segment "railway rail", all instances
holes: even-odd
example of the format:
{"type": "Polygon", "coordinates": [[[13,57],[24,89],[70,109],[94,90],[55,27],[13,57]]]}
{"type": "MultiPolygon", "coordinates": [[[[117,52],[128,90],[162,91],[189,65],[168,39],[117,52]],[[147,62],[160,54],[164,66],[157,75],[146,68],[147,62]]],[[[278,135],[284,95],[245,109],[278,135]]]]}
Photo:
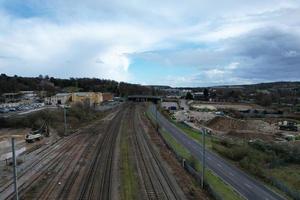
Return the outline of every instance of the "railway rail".
{"type": "Polygon", "coordinates": [[[86,176],[87,178],[84,183],[79,196],[79,200],[98,199],[111,199],[112,175],[112,166],[113,158],[116,142],[117,135],[118,135],[121,123],[124,113],[127,109],[120,111],[113,119],[109,125],[103,139],[98,142],[97,147],[94,153],[93,159],[90,167],[86,176]]]}
{"type": "Polygon", "coordinates": [[[140,114],[141,112],[135,104],[130,107],[129,115],[126,119],[133,119],[127,121],[130,126],[132,136],[133,152],[135,152],[135,157],[138,169],[140,176],[140,181],[142,186],[143,196],[144,199],[180,199],[185,199],[183,193],[177,184],[174,178],[172,179],[172,175],[168,172],[162,163],[164,162],[160,159],[159,154],[154,148],[153,145],[144,128],[140,114]]]}
{"type": "MultiPolygon", "coordinates": [[[[51,144],[46,145],[35,151],[30,153],[32,160],[24,163],[18,173],[19,197],[27,199],[43,199],[47,200],[60,199],[77,199],[81,200],[98,199],[105,199],[109,200],[119,195],[112,195],[117,183],[113,178],[118,173],[114,170],[119,170],[116,164],[117,146],[117,139],[119,134],[125,132],[130,135],[128,142],[133,156],[131,158],[137,167],[139,175],[139,189],[144,200],[153,199],[185,199],[184,195],[170,172],[163,163],[158,151],[154,147],[145,129],[145,125],[141,116],[142,112],[138,104],[127,103],[107,119],[79,131],[67,137],[62,138],[51,144]]],[[[13,188],[13,182],[10,181],[0,187],[0,200],[14,199],[13,188]]]]}

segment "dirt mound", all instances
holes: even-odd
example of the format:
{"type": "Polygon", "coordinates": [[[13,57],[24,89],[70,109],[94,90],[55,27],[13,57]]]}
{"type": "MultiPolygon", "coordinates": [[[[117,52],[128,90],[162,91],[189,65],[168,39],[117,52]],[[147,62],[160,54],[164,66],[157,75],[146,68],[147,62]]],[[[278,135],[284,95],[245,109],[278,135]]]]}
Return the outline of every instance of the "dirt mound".
{"type": "Polygon", "coordinates": [[[259,133],[255,131],[243,130],[237,130],[239,131],[232,130],[227,133],[228,136],[235,138],[241,138],[250,140],[251,139],[257,139],[257,138],[261,139],[265,141],[270,141],[274,140],[274,135],[269,134],[259,133]]]}
{"type": "Polygon", "coordinates": [[[221,131],[227,131],[234,130],[239,129],[237,130],[245,129],[246,125],[246,123],[242,121],[238,120],[235,120],[231,118],[224,117],[220,117],[218,116],[213,119],[208,123],[208,127],[211,127],[209,128],[221,131]]]}
{"type": "Polygon", "coordinates": [[[260,120],[240,120],[232,118],[224,117],[217,117],[213,119],[208,123],[208,127],[209,127],[215,130],[221,131],[228,132],[232,130],[245,130],[261,132],[265,132],[272,133],[276,131],[276,127],[264,121],[260,120]]]}

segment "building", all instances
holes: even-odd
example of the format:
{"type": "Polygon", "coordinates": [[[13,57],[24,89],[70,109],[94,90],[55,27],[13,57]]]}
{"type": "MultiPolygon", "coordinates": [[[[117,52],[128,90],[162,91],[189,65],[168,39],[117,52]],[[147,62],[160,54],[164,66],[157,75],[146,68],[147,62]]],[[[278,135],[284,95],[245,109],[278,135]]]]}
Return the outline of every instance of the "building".
{"type": "Polygon", "coordinates": [[[161,105],[163,109],[171,111],[175,111],[178,110],[179,107],[178,106],[177,102],[162,102],[161,105]]]}
{"type": "Polygon", "coordinates": [[[205,96],[204,92],[194,92],[196,93],[192,93],[193,97],[194,100],[205,101],[207,101],[207,97],[205,96]]]}
{"type": "Polygon", "coordinates": [[[20,92],[12,93],[6,93],[2,94],[2,101],[5,103],[24,102],[31,103],[35,100],[38,99],[37,94],[36,92],[32,91],[18,91],[20,92]]]}
{"type": "Polygon", "coordinates": [[[71,98],[72,103],[77,104],[75,103],[80,103],[92,105],[100,104],[102,101],[102,97],[101,93],[89,92],[75,92],[77,93],[72,93],[72,100],[71,98]]]}
{"type": "Polygon", "coordinates": [[[22,97],[22,94],[18,92],[19,93],[3,93],[2,96],[4,102],[7,103],[11,103],[21,101],[22,97]]]}
{"type": "Polygon", "coordinates": [[[113,95],[110,93],[90,92],[76,92],[74,93],[59,93],[54,96],[46,98],[45,99],[45,103],[49,105],[62,105],[71,103],[72,104],[81,103],[85,104],[89,104],[90,106],[97,105],[105,101],[109,101],[113,100],[113,95]]]}
{"type": "Polygon", "coordinates": [[[102,100],[103,102],[108,101],[112,101],[114,98],[113,94],[111,93],[101,93],[102,95],[102,100]]]}
{"type": "Polygon", "coordinates": [[[64,105],[70,102],[71,100],[71,93],[59,93],[51,97],[46,97],[45,100],[45,104],[50,105],[64,105]]]}
{"type": "Polygon", "coordinates": [[[103,102],[108,101],[112,101],[113,99],[113,94],[109,93],[91,92],[78,92],[76,93],[72,93],[72,103],[79,103],[77,102],[83,103],[87,103],[92,106],[93,105],[98,105],[103,102]]]}

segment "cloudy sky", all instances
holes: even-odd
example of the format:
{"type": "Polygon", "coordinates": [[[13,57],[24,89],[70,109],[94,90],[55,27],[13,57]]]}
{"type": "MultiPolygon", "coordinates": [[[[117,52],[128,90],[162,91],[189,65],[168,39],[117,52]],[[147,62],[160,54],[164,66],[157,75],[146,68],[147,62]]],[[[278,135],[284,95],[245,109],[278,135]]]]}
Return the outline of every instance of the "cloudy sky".
{"type": "Polygon", "coordinates": [[[104,78],[143,84],[158,84],[176,86],[203,86],[229,84],[243,84],[284,80],[300,80],[300,0],[254,0],[250,1],[230,0],[190,0],[185,1],[173,0],[127,0],[87,0],[83,1],[71,0],[0,0],[0,72],[10,75],[36,76],[40,74],[63,78],[76,77],[91,77],[104,78]]]}

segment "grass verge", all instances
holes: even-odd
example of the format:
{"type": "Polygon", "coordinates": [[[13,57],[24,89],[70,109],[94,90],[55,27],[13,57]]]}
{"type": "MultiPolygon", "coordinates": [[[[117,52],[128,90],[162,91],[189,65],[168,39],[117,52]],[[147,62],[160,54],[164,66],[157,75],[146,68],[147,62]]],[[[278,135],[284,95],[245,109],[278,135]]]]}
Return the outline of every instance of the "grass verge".
{"type": "MultiPolygon", "coordinates": [[[[209,170],[207,169],[205,173],[206,181],[211,187],[218,196],[222,197],[222,199],[227,200],[242,200],[243,198],[236,192],[235,192],[231,186],[227,184],[221,179],[209,170]]],[[[169,133],[165,130],[161,128],[160,131],[161,134],[164,139],[178,155],[187,160],[187,162],[191,163],[195,169],[195,170],[199,172],[202,169],[201,164],[202,163],[193,156],[192,156],[190,152],[182,145],[169,133]]],[[[146,115],[152,124],[156,124],[153,116],[148,112],[146,112],[146,115]]],[[[201,135],[199,133],[191,132],[189,133],[195,137],[199,137],[195,134],[201,135]]]]}
{"type": "Polygon", "coordinates": [[[122,181],[121,190],[121,199],[123,200],[127,200],[138,199],[137,196],[137,184],[136,182],[137,178],[134,173],[134,168],[131,162],[130,161],[130,150],[128,136],[122,134],[121,147],[121,183],[122,181]]]}

